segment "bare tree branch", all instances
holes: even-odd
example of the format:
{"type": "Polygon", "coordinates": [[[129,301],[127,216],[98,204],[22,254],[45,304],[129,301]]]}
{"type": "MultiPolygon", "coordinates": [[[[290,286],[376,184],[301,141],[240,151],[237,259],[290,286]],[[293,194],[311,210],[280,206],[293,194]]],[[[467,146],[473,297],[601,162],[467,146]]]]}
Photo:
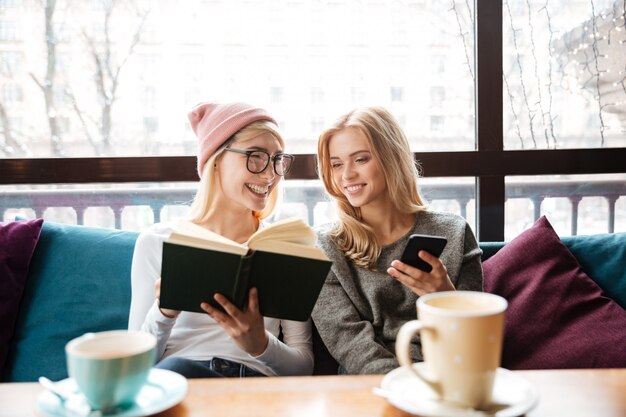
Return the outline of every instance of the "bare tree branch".
{"type": "Polygon", "coordinates": [[[133,36],[132,40],[125,57],[122,60],[116,72],[114,79],[118,79],[120,71],[125,65],[128,60],[132,55],[136,46],[140,42],[141,38],[141,34],[150,12],[149,11],[142,12],[140,16],[141,20],[138,27],[133,36]]]}
{"type": "Polygon", "coordinates": [[[112,117],[113,107],[117,99],[117,91],[121,74],[129,59],[133,55],[135,48],[139,43],[141,36],[149,11],[138,13],[139,21],[127,49],[126,53],[116,62],[113,56],[113,48],[114,42],[111,31],[115,8],[120,6],[121,2],[117,0],[111,0],[103,4],[104,19],[103,36],[105,41],[98,43],[83,27],[82,34],[86,41],[88,49],[95,66],[95,75],[94,80],[98,93],[101,98],[99,127],[102,144],[101,148],[103,152],[109,152],[111,145],[112,117]]]}
{"type": "Polygon", "coordinates": [[[42,83],[42,81],[41,83],[31,71],[29,74],[30,76],[37,85],[42,91],[42,92],[45,91],[44,87],[42,83]]]}
{"type": "Polygon", "coordinates": [[[2,124],[3,129],[2,133],[4,136],[4,141],[2,144],[2,148],[7,156],[26,155],[30,153],[28,148],[23,144],[18,141],[13,135],[14,131],[11,121],[6,112],[6,107],[4,103],[0,102],[0,120],[2,124]]]}
{"type": "Polygon", "coordinates": [[[105,39],[105,48],[104,55],[105,68],[110,79],[114,78],[113,77],[111,57],[111,49],[110,26],[111,18],[114,8],[117,4],[116,0],[112,0],[105,7],[104,31],[105,39]]]}
{"type": "Polygon", "coordinates": [[[35,81],[43,90],[46,109],[46,115],[48,122],[50,133],[50,141],[52,150],[52,154],[59,156],[64,155],[55,105],[54,88],[56,69],[56,39],[54,31],[53,19],[56,5],[56,0],[46,0],[45,7],[45,40],[47,52],[46,71],[44,82],[38,82],[35,77],[32,77],[35,81]]]}
{"type": "Polygon", "coordinates": [[[89,48],[89,52],[94,62],[96,71],[96,86],[99,93],[104,97],[106,97],[106,90],[104,74],[104,65],[98,52],[97,46],[95,44],[94,40],[88,35],[83,28],[82,33],[87,42],[89,48]]]}
{"type": "Polygon", "coordinates": [[[98,145],[96,141],[90,133],[89,128],[85,119],[85,113],[79,106],[74,93],[68,89],[67,94],[71,101],[73,108],[81,123],[82,128],[84,133],[93,149],[96,154],[99,154],[100,150],[98,145]]]}

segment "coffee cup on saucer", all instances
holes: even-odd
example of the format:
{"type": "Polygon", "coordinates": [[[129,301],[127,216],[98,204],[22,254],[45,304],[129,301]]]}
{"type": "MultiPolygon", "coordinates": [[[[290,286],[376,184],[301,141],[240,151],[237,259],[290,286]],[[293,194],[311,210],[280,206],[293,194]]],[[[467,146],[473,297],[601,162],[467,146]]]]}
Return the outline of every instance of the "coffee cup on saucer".
{"type": "Polygon", "coordinates": [[[94,333],[89,333],[69,341],[65,348],[69,376],[74,379],[79,389],[84,395],[92,409],[104,411],[131,405],[145,383],[156,358],[156,338],[151,334],[135,331],[117,330],[94,333]]]}
{"type": "Polygon", "coordinates": [[[507,301],[498,295],[487,293],[468,291],[447,291],[433,293],[419,297],[416,303],[418,320],[409,321],[401,327],[396,340],[396,354],[400,364],[406,367],[433,390],[441,400],[465,407],[478,408],[487,407],[491,401],[496,372],[500,364],[504,325],[504,314],[507,307],[507,301]],[[414,366],[410,353],[410,341],[419,331],[425,367],[414,366]]]}

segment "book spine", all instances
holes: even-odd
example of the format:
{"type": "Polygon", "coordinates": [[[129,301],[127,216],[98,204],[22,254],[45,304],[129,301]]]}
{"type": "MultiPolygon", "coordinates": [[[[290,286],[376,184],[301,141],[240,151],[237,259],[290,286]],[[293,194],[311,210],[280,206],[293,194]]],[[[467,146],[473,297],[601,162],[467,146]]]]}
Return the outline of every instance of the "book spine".
{"type": "Polygon", "coordinates": [[[249,284],[250,280],[249,278],[254,252],[250,251],[246,256],[242,256],[238,272],[235,283],[235,288],[234,293],[235,295],[234,304],[243,311],[247,308],[248,296],[250,288],[249,284]]]}

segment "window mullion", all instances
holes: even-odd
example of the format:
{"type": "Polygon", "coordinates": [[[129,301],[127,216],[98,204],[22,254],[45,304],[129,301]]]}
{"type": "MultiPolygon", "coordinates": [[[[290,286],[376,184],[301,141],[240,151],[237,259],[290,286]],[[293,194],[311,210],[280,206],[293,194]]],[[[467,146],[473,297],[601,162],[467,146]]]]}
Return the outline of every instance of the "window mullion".
{"type": "MultiPolygon", "coordinates": [[[[503,97],[502,66],[502,3],[491,0],[475,0],[475,95],[476,131],[477,151],[503,152],[503,97]]],[[[504,193],[504,175],[490,175],[488,176],[477,176],[476,181],[477,197],[476,195],[477,229],[478,238],[483,241],[504,241],[505,198],[504,193]]]]}

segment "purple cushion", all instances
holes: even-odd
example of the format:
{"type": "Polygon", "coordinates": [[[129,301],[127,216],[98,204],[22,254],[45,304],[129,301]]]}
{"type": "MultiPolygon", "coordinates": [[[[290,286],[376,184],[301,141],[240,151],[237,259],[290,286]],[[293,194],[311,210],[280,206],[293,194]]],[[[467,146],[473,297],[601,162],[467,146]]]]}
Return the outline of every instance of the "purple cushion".
{"type": "Polygon", "coordinates": [[[576,259],[561,241],[546,218],[542,217],[531,227],[502,248],[498,253],[483,263],[485,291],[501,295],[508,300],[509,306],[506,314],[502,366],[509,369],[541,369],[576,368],[626,367],[626,311],[603,293],[601,289],[589,276],[584,273],[576,259]]]}
{"type": "Polygon", "coordinates": [[[12,338],[15,322],[26,281],[31,258],[38,241],[44,219],[36,219],[28,221],[19,221],[7,223],[0,223],[0,377],[4,368],[10,342],[12,338]]]}

